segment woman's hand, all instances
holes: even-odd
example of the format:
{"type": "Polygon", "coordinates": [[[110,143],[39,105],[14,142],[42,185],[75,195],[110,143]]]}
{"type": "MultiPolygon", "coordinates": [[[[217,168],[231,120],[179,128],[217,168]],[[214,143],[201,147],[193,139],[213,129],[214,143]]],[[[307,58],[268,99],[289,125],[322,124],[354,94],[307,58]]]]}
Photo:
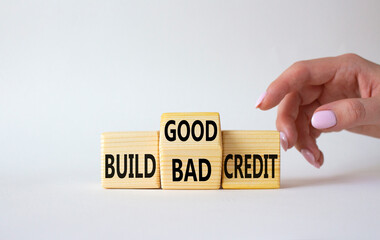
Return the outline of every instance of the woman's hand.
{"type": "Polygon", "coordinates": [[[270,85],[265,93],[261,95],[255,106],[263,110],[268,110],[279,104],[276,125],[280,132],[281,144],[285,151],[294,146],[298,149],[309,163],[316,167],[320,168],[324,161],[324,156],[316,144],[316,140],[322,132],[328,132],[346,130],[357,133],[380,138],[380,66],[354,54],[347,54],[339,56],[298,62],[294,64],[285,71],[270,85]]]}

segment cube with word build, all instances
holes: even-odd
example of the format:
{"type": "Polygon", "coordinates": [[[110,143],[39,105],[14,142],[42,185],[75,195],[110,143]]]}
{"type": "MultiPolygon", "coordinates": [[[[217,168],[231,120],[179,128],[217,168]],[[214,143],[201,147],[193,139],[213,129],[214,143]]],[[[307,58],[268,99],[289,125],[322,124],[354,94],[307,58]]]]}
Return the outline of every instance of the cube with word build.
{"type": "Polygon", "coordinates": [[[227,189],[242,189],[265,188],[280,188],[280,147],[279,132],[275,131],[222,131],[223,143],[223,163],[222,188],[227,189]]]}
{"type": "Polygon", "coordinates": [[[163,189],[219,189],[221,182],[222,158],[222,142],[219,113],[164,113],[161,118],[160,131],[160,159],[161,185],[163,189]]]}
{"type": "Polygon", "coordinates": [[[111,132],[103,133],[101,137],[101,172],[102,186],[105,188],[160,188],[159,154],[158,144],[159,142],[159,132],[155,131],[147,131],[145,132],[111,132]]]}

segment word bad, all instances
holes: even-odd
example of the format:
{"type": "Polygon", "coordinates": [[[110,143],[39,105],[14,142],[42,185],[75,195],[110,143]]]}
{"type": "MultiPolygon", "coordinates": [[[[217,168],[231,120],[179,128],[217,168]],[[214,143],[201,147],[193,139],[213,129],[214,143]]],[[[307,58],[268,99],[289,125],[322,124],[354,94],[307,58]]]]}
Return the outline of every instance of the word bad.
{"type": "Polygon", "coordinates": [[[172,161],[173,177],[172,176],[173,181],[180,181],[183,179],[185,182],[188,181],[189,177],[192,177],[192,180],[196,182],[197,181],[206,181],[210,178],[211,174],[211,166],[210,162],[206,159],[199,159],[198,163],[199,169],[198,174],[199,172],[199,176],[197,178],[197,174],[195,170],[194,164],[192,159],[188,159],[186,168],[185,173],[183,173],[182,168],[182,161],[179,159],[173,159],[172,161]],[[207,174],[203,175],[204,169],[204,165],[206,169],[207,167],[206,173],[207,174]]]}

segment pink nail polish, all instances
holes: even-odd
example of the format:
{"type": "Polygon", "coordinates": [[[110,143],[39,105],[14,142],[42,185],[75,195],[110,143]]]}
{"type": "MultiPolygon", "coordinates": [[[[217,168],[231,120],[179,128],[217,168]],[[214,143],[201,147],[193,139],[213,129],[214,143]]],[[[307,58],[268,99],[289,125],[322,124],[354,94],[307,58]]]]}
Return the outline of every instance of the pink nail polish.
{"type": "Polygon", "coordinates": [[[282,147],[286,152],[288,149],[288,141],[286,135],[284,134],[286,133],[280,132],[280,142],[282,147]]]}
{"type": "Polygon", "coordinates": [[[313,127],[317,129],[326,129],[335,126],[337,123],[336,117],[334,112],[330,110],[322,110],[324,111],[319,111],[313,114],[311,121],[313,127]]]}
{"type": "Polygon", "coordinates": [[[321,168],[320,167],[318,163],[316,163],[314,155],[308,150],[307,149],[303,149],[302,148],[301,153],[306,160],[312,165],[317,168],[321,168]]]}
{"type": "Polygon", "coordinates": [[[321,156],[318,162],[319,169],[323,164],[324,162],[324,156],[322,152],[321,155],[321,156]]]}
{"type": "Polygon", "coordinates": [[[258,108],[260,104],[261,104],[267,93],[268,92],[264,92],[264,93],[260,95],[261,96],[257,99],[256,103],[255,108],[258,108]]]}

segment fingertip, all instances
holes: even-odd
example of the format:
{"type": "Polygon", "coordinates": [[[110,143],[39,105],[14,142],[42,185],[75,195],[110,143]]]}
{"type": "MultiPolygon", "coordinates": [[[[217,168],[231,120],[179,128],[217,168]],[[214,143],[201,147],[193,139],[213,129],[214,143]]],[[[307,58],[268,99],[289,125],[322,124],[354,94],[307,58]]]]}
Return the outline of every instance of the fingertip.
{"type": "Polygon", "coordinates": [[[299,139],[296,147],[307,161],[316,168],[320,168],[323,164],[324,159],[323,154],[319,149],[315,142],[316,141],[310,141],[312,140],[308,138],[306,139],[300,140],[299,139]]]}
{"type": "Polygon", "coordinates": [[[256,108],[262,109],[260,107],[260,106],[262,103],[267,94],[266,90],[265,92],[260,95],[256,102],[255,107],[256,108]]]}
{"type": "Polygon", "coordinates": [[[284,132],[280,132],[280,143],[285,152],[288,150],[288,146],[289,146],[287,137],[285,133],[284,132]]]}
{"type": "Polygon", "coordinates": [[[317,154],[309,149],[308,148],[304,148],[300,150],[300,152],[307,161],[313,166],[318,169],[323,165],[324,161],[324,156],[323,154],[319,149],[317,154]]]}
{"type": "Polygon", "coordinates": [[[320,156],[318,160],[316,161],[318,166],[319,169],[323,164],[324,162],[324,155],[320,150],[320,156]]]}
{"type": "Polygon", "coordinates": [[[272,87],[270,86],[269,86],[264,93],[262,93],[259,97],[256,102],[256,108],[258,108],[261,110],[268,110],[272,108],[278,104],[280,102],[275,103],[274,101],[275,99],[273,93],[272,87]]]}
{"type": "Polygon", "coordinates": [[[289,149],[290,149],[295,146],[297,140],[298,132],[297,134],[297,129],[291,124],[285,124],[287,123],[277,121],[276,126],[277,124],[277,129],[280,133],[280,143],[283,149],[286,151],[289,149]]]}
{"type": "Polygon", "coordinates": [[[315,157],[311,151],[308,149],[304,148],[300,150],[300,152],[307,161],[312,165],[317,168],[318,168],[320,167],[316,164],[316,160],[315,157]]]}

